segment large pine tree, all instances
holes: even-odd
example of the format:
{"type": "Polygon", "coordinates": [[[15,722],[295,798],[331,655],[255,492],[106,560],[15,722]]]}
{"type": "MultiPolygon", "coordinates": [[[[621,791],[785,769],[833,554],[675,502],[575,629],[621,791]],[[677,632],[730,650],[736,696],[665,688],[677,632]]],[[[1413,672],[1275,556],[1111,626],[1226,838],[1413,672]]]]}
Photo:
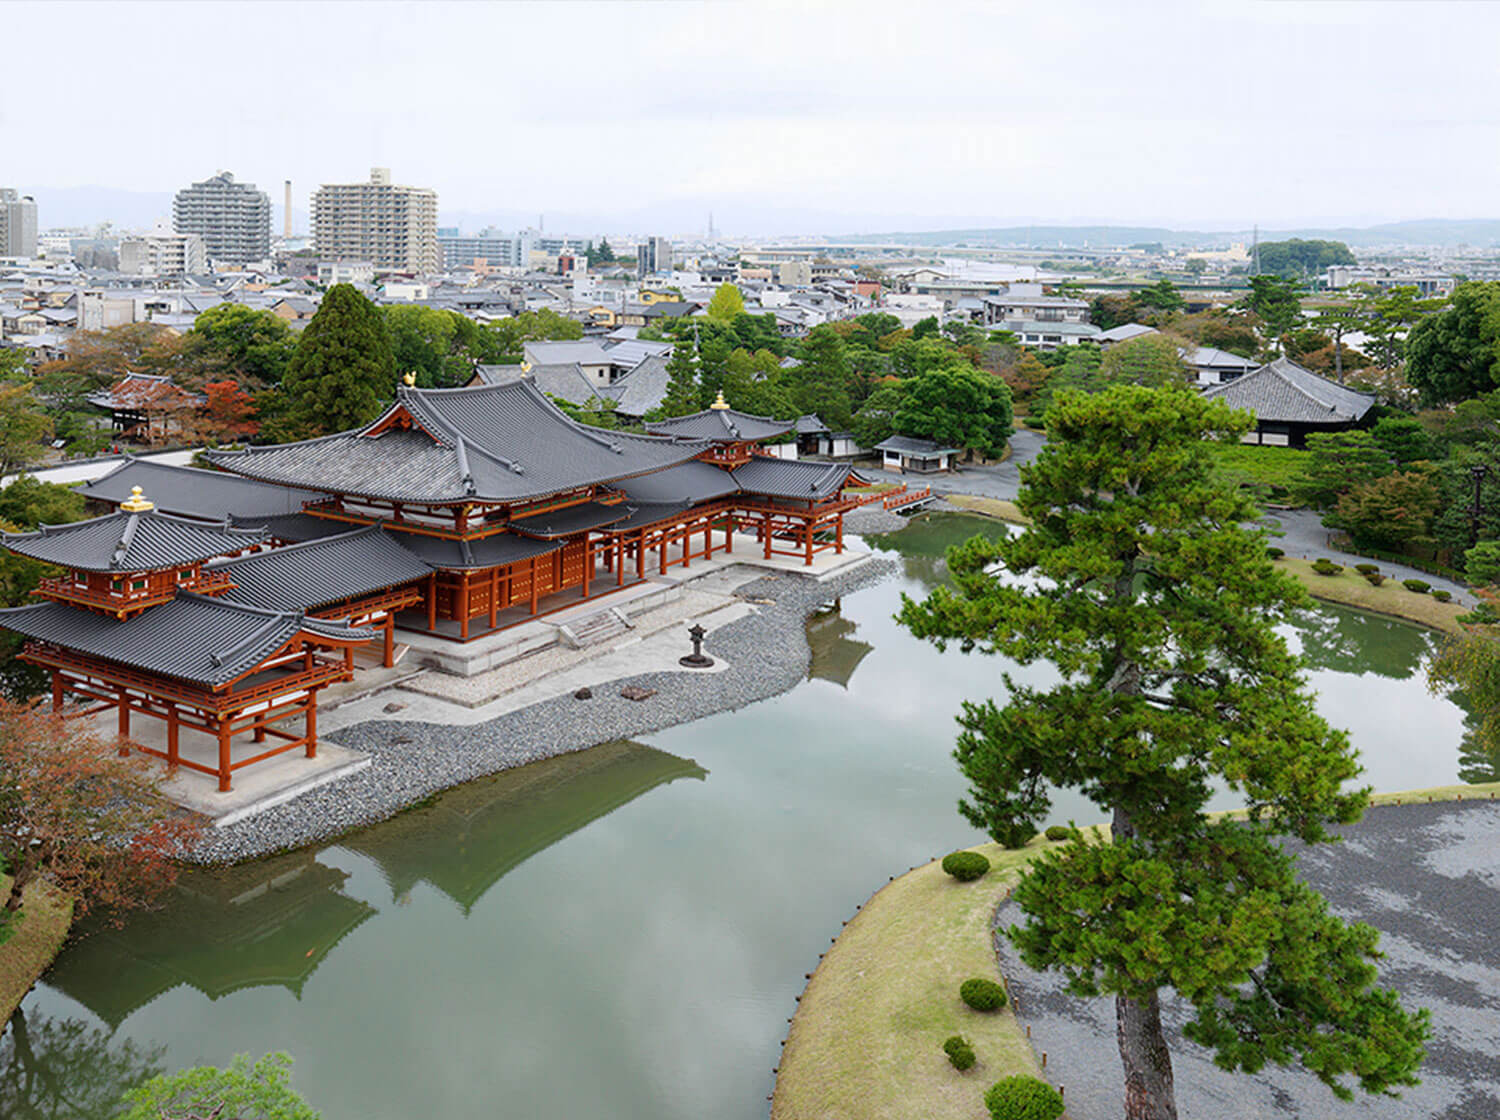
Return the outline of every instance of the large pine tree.
{"type": "Polygon", "coordinates": [[[1003,678],[1008,702],[965,703],[956,758],[972,786],[963,814],[1005,843],[1031,836],[1049,811],[1049,787],[1078,789],[1112,818],[1107,840],[1081,837],[1035,861],[1015,893],[1026,922],[1007,931],[1030,966],[1060,971],[1078,996],[1114,995],[1128,1120],[1170,1120],[1176,1116],[1171,1062],[1159,1015],[1159,992],[1173,989],[1192,1006],[1186,1036],[1214,1050],[1222,1067],[1254,1072],[1267,1063],[1304,1065],[1343,1097],[1413,1084],[1429,1028],[1426,1012],[1406,1013],[1393,993],[1376,987],[1377,933],[1367,925],[1343,923],[1299,877],[1286,838],[1315,844],[1362,813],[1368,791],[1346,788],[1360,769],[1347,737],[1322,721],[1275,624],[1306,597],[1291,579],[1271,568],[1261,536],[1241,527],[1254,515],[1245,498],[1213,481],[1210,435],[1236,439],[1251,419],[1186,389],[1121,386],[1093,396],[1062,393],[1048,413],[1048,446],[1023,475],[1019,504],[1033,528],[1011,539],[970,541],[948,557],[956,586],[904,604],[900,619],[919,637],[1055,667],[1062,680],[1045,689],[1003,678]],[[1225,785],[1249,806],[1248,820],[1211,817],[1203,811],[1212,792],[1225,785]]]}
{"type": "Polygon", "coordinates": [[[293,439],[361,427],[379,415],[383,402],[392,398],[396,382],[396,365],[385,320],[373,303],[347,283],[332,287],[302,334],[282,382],[284,409],[277,421],[278,433],[293,439]]]}

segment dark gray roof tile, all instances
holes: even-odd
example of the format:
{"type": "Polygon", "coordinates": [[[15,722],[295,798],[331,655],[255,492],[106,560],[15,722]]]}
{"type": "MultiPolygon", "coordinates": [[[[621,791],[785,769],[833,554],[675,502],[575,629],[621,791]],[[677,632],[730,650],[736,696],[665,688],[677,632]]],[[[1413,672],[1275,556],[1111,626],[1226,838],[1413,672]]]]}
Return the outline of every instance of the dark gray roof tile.
{"type": "Polygon", "coordinates": [[[756,456],[732,473],[741,490],[747,493],[778,497],[823,500],[836,494],[842,489],[852,470],[851,465],[781,459],[765,456],[756,456]]]}
{"type": "Polygon", "coordinates": [[[190,565],[212,557],[236,553],[266,539],[263,529],[219,526],[169,516],[155,511],[122,512],[64,525],[44,526],[34,533],[0,534],[0,543],[15,553],[72,569],[102,572],[132,572],[167,569],[190,565]]]}
{"type": "Polygon", "coordinates": [[[226,572],[237,586],[227,594],[234,601],[271,609],[290,611],[312,609],[350,597],[366,595],[429,576],[433,569],[376,525],[251,555],[216,565],[216,570],[226,572]]]}
{"type": "Polygon", "coordinates": [[[1356,392],[1321,377],[1283,357],[1229,382],[1209,387],[1203,393],[1203,397],[1221,399],[1233,408],[1250,410],[1261,423],[1342,424],[1360,420],[1376,402],[1373,395],[1356,392]]]}
{"type": "Polygon", "coordinates": [[[783,435],[792,430],[793,422],[741,413],[731,408],[710,408],[696,413],[647,424],[646,429],[653,434],[727,442],[757,441],[783,435]]]}
{"type": "Polygon", "coordinates": [[[129,498],[133,487],[139,486],[161,511],[216,521],[228,514],[239,520],[257,516],[296,514],[307,503],[324,499],[329,496],[314,490],[293,488],[256,481],[220,471],[170,465],[144,460],[128,458],[111,472],[81,488],[79,492],[88,498],[118,504],[129,498]]]}

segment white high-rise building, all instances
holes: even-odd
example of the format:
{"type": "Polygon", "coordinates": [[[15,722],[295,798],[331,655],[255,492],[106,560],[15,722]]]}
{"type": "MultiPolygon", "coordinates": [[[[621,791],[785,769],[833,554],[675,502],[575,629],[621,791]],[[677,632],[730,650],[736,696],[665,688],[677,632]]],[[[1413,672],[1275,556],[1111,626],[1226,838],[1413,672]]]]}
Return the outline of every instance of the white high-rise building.
{"type": "Polygon", "coordinates": [[[254,184],[237,182],[230,172],[220,172],[209,179],[194,183],[176,194],[173,209],[173,226],[178,234],[197,234],[202,238],[208,258],[216,263],[237,264],[266,260],[270,255],[270,202],[266,193],[255,188],[254,184]]]}
{"type": "Polygon", "coordinates": [[[312,196],[314,246],[319,256],[332,261],[369,261],[377,271],[438,272],[441,263],[437,239],[437,193],[430,189],[392,184],[389,168],[373,168],[368,183],[322,185],[312,196]]]}
{"type": "Polygon", "coordinates": [[[119,248],[119,271],[129,274],[168,277],[203,273],[206,269],[206,252],[203,238],[196,234],[180,234],[157,232],[147,236],[123,240],[119,248]]]}
{"type": "Polygon", "coordinates": [[[667,237],[652,236],[642,240],[638,247],[638,275],[644,277],[658,273],[668,273],[672,271],[673,263],[671,242],[667,237]]]}
{"type": "Polygon", "coordinates": [[[38,228],[37,223],[37,207],[33,197],[20,195],[14,188],[0,188],[0,257],[17,257],[34,258],[37,253],[38,228]]]}

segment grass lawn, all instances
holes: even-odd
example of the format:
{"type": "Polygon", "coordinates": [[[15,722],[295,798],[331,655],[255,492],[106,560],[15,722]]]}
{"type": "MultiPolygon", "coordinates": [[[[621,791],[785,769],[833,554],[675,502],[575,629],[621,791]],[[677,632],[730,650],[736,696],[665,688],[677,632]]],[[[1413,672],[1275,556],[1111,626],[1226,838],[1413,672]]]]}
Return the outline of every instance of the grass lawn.
{"type": "Polygon", "coordinates": [[[1048,844],[1039,839],[1026,849],[1012,852],[992,843],[973,847],[991,859],[992,871],[976,882],[959,884],[934,863],[921,867],[883,887],[843,930],[805,990],[784,1049],[771,1112],[772,1120],[908,1120],[912,1118],[987,1120],[982,1095],[996,1080],[1013,1073],[1039,1074],[1032,1051],[1009,1006],[991,1014],[972,1011],[958,998],[958,987],[965,978],[998,976],[989,933],[996,903],[1018,868],[1048,844]],[[951,1067],[941,1044],[953,1034],[962,1034],[975,1048],[978,1064],[962,1073],[951,1067]]]}
{"type": "Polygon", "coordinates": [[[1285,557],[1274,561],[1276,566],[1294,576],[1314,597],[1410,621],[1454,636],[1465,632],[1456,619],[1458,615],[1468,613],[1468,609],[1455,603],[1441,603],[1426,594],[1409,591],[1397,580],[1387,578],[1381,586],[1374,587],[1350,567],[1332,576],[1324,576],[1312,571],[1312,561],[1285,557]]]}
{"type": "Polygon", "coordinates": [[[1029,524],[1029,520],[1012,501],[1008,500],[957,494],[950,494],[944,496],[949,503],[964,510],[992,517],[1016,524],[1024,525],[1029,524]]]}
{"type": "MultiPolygon", "coordinates": [[[[51,962],[63,944],[71,922],[72,905],[40,882],[34,882],[27,888],[23,904],[24,916],[11,939],[0,946],[0,1026],[7,1021],[32,985],[51,962]]],[[[10,878],[0,874],[0,895],[9,894],[10,878]]]]}
{"type": "Polygon", "coordinates": [[[1216,475],[1221,481],[1237,486],[1247,483],[1256,483],[1270,486],[1291,487],[1302,480],[1310,451],[1285,447],[1216,443],[1211,446],[1216,475]]]}

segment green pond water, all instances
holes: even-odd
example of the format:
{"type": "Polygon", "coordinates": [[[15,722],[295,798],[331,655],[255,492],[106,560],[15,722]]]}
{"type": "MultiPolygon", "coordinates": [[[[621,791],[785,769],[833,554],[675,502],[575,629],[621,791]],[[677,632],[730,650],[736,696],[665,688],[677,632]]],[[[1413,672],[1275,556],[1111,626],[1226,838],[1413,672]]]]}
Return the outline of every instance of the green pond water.
{"type": "MultiPolygon", "coordinates": [[[[809,678],[786,695],[633,742],[614,743],[463,786],[416,810],[332,844],[222,872],[187,874],[165,909],[91,932],[64,952],[0,1041],[0,1118],[105,1116],[121,1090],[154,1071],[283,1049],[296,1056],[295,1084],[329,1120],[472,1117],[762,1118],[793,1001],[841,922],[891,874],[979,838],[954,811],[963,786],[949,756],[959,701],[996,688],[1001,662],[930,649],[891,621],[902,591],[917,595],[942,577],[943,548],[975,532],[1004,532],[996,523],[962,515],[933,515],[872,545],[901,555],[901,576],[847,597],[808,623],[814,655],[809,678]]],[[[1288,631],[1305,655],[1323,714],[1351,732],[1375,788],[1401,789],[1455,781],[1462,713],[1428,694],[1421,666],[1430,637],[1396,621],[1320,607],[1288,631]]],[[[1088,822],[1102,818],[1086,801],[1059,797],[1054,817],[1088,822]]]]}

